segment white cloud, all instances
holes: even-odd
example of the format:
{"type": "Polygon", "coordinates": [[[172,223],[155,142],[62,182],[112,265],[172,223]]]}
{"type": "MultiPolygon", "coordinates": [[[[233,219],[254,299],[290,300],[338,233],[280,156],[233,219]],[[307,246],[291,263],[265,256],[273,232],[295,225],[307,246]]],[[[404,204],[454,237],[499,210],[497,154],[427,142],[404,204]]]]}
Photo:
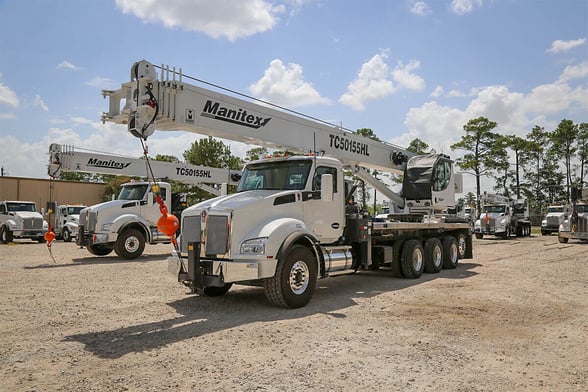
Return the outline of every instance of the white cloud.
{"type": "Polygon", "coordinates": [[[430,95],[432,97],[439,97],[443,95],[444,89],[441,85],[437,85],[433,91],[430,95]]]}
{"type": "Polygon", "coordinates": [[[187,31],[197,31],[214,38],[224,37],[231,41],[246,37],[272,29],[277,24],[278,15],[286,12],[286,7],[282,5],[274,5],[268,0],[230,0],[226,1],[208,0],[165,0],[155,1],[133,0],[116,0],[116,6],[126,14],[133,14],[144,22],[155,23],[160,23],[169,28],[180,28],[187,31]]]}
{"type": "Polygon", "coordinates": [[[458,15],[464,15],[473,12],[474,8],[482,5],[482,0],[452,0],[450,6],[451,10],[458,15]]]}
{"type": "Polygon", "coordinates": [[[588,75],[588,61],[586,61],[578,65],[566,66],[559,80],[564,82],[585,77],[588,75]]]}
{"type": "Polygon", "coordinates": [[[339,102],[356,110],[365,110],[365,102],[387,96],[394,92],[394,87],[392,81],[388,79],[389,75],[389,68],[385,61],[387,54],[383,52],[374,56],[367,62],[363,64],[357,78],[348,85],[347,92],[340,97],[339,102]]]}
{"type": "Polygon", "coordinates": [[[43,111],[48,112],[49,110],[48,106],[45,103],[41,97],[37,94],[34,99],[33,102],[33,106],[37,106],[41,108],[43,111]]]}
{"type": "Polygon", "coordinates": [[[387,51],[382,51],[363,64],[359,73],[356,79],[348,85],[347,92],[340,97],[339,102],[354,109],[360,111],[365,109],[365,103],[371,100],[379,99],[385,97],[394,93],[401,88],[417,91],[424,89],[425,85],[424,79],[412,72],[420,67],[420,61],[412,60],[406,65],[399,61],[396,67],[391,71],[385,61],[388,56],[387,51]]]}
{"type": "Polygon", "coordinates": [[[581,38],[574,40],[566,41],[560,40],[556,40],[552,42],[552,46],[546,51],[549,53],[558,53],[567,51],[572,49],[576,47],[584,45],[586,42],[586,38],[581,38]]]}
{"type": "Polygon", "coordinates": [[[547,129],[554,129],[560,121],[559,114],[563,112],[578,113],[579,118],[571,120],[579,122],[583,121],[583,116],[588,110],[588,87],[586,83],[573,87],[566,82],[572,74],[577,78],[588,78],[587,64],[583,63],[563,69],[560,77],[552,83],[537,86],[527,93],[511,91],[505,86],[497,85],[471,89],[472,99],[463,110],[440,104],[434,101],[426,103],[419,107],[410,109],[405,118],[406,133],[392,140],[395,144],[406,145],[417,136],[426,141],[433,141],[432,147],[441,152],[446,152],[454,156],[449,147],[463,136],[463,125],[471,119],[483,116],[498,123],[497,132],[513,134],[524,136],[536,125],[543,126],[547,129]]]}
{"type": "Polygon", "coordinates": [[[18,108],[20,103],[18,98],[15,92],[0,82],[0,105],[7,105],[11,107],[18,108]]]}
{"type": "Polygon", "coordinates": [[[423,1],[417,1],[411,0],[411,6],[410,11],[411,13],[416,15],[423,16],[427,15],[431,13],[431,10],[427,3],[423,1]]]}
{"type": "Polygon", "coordinates": [[[13,113],[0,113],[0,120],[13,119],[17,118],[15,117],[17,116],[13,113]]]}
{"type": "Polygon", "coordinates": [[[286,66],[281,60],[276,59],[271,62],[269,66],[265,71],[263,77],[249,87],[250,92],[257,98],[279,105],[289,107],[297,107],[316,104],[329,104],[329,100],[320,96],[310,83],[304,80],[303,69],[299,64],[291,63],[286,66]]]}
{"type": "Polygon", "coordinates": [[[73,64],[67,61],[64,61],[62,62],[56,66],[56,69],[67,69],[71,70],[76,71],[80,70],[80,68],[73,64]]]}
{"type": "Polygon", "coordinates": [[[423,90],[425,86],[425,82],[423,78],[413,73],[414,70],[420,68],[420,62],[415,60],[411,60],[408,64],[404,65],[402,62],[398,62],[396,68],[391,72],[393,80],[397,82],[398,86],[403,87],[410,90],[418,91],[423,90]]]}

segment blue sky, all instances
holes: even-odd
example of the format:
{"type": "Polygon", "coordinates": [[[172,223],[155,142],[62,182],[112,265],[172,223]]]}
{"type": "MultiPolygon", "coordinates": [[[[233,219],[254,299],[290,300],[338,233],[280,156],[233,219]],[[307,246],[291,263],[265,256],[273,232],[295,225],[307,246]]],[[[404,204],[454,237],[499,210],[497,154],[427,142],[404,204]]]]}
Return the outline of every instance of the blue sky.
{"type": "MultiPolygon", "coordinates": [[[[577,123],[588,122],[588,0],[364,0],[156,0],[0,0],[0,164],[10,176],[46,178],[46,163],[49,144],[55,142],[112,153],[141,156],[140,143],[120,126],[100,123],[100,114],[108,108],[100,90],[113,89],[129,79],[130,65],[140,59],[181,68],[188,75],[243,92],[352,129],[371,128],[381,139],[404,146],[417,136],[438,151],[458,156],[448,147],[463,135],[463,124],[482,115],[498,123],[497,132],[524,135],[537,125],[553,130],[564,117],[577,123]]],[[[179,157],[199,135],[182,132],[161,132],[149,139],[150,154],[171,154],[179,157]]],[[[241,156],[251,147],[232,143],[233,153],[241,156]]]]}

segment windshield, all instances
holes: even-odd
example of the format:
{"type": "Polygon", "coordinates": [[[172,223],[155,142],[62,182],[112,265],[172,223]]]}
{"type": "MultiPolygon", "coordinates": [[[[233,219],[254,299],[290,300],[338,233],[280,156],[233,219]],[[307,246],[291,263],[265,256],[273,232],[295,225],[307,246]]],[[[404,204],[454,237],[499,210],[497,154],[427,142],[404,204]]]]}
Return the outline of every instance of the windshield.
{"type": "Polygon", "coordinates": [[[579,213],[583,213],[588,212],[588,205],[582,204],[583,205],[578,204],[577,206],[576,204],[576,211],[579,213]]]}
{"type": "Polygon", "coordinates": [[[563,206],[559,206],[555,207],[549,207],[548,209],[548,213],[563,213],[564,211],[564,210],[563,206]]]}
{"type": "Polygon", "coordinates": [[[312,162],[308,160],[294,160],[290,161],[283,161],[263,162],[247,166],[244,171],[238,187],[237,192],[252,190],[303,190],[306,185],[312,162]]]}
{"type": "Polygon", "coordinates": [[[73,215],[77,214],[79,215],[81,210],[87,207],[81,206],[76,206],[74,207],[68,207],[67,210],[67,214],[70,215],[74,214],[73,215]]]}
{"type": "Polygon", "coordinates": [[[139,185],[127,185],[122,188],[120,193],[118,197],[119,200],[143,200],[144,195],[148,187],[148,184],[143,184],[139,185]]]}
{"type": "Polygon", "coordinates": [[[502,205],[498,205],[494,206],[484,206],[483,211],[486,213],[504,213],[506,208],[506,206],[502,205]]]}
{"type": "Polygon", "coordinates": [[[36,207],[34,203],[18,203],[10,202],[12,203],[7,203],[7,210],[10,212],[36,212],[36,207]]]}

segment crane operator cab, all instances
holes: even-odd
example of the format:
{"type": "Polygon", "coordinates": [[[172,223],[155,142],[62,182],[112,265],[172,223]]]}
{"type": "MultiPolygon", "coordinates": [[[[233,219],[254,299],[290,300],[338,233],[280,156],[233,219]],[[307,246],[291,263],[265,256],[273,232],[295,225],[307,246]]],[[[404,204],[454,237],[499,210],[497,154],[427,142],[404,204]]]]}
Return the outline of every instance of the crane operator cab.
{"type": "MultiPolygon", "coordinates": [[[[456,183],[456,176],[453,171],[453,163],[449,157],[443,154],[428,154],[410,158],[407,163],[403,183],[402,194],[406,201],[406,205],[410,212],[433,213],[451,207],[455,206],[455,193],[461,191],[461,184],[456,183]]],[[[457,179],[458,181],[462,178],[460,175],[457,179]]]]}

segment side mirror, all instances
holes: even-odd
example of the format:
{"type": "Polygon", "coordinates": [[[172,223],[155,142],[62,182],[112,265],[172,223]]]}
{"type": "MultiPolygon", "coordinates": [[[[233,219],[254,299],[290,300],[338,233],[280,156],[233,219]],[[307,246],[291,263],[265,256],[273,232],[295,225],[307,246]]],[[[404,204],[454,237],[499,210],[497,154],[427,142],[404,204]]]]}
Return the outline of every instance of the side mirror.
{"type": "Polygon", "coordinates": [[[332,174],[323,174],[321,177],[321,200],[325,202],[332,202],[333,200],[333,178],[332,174]]]}

